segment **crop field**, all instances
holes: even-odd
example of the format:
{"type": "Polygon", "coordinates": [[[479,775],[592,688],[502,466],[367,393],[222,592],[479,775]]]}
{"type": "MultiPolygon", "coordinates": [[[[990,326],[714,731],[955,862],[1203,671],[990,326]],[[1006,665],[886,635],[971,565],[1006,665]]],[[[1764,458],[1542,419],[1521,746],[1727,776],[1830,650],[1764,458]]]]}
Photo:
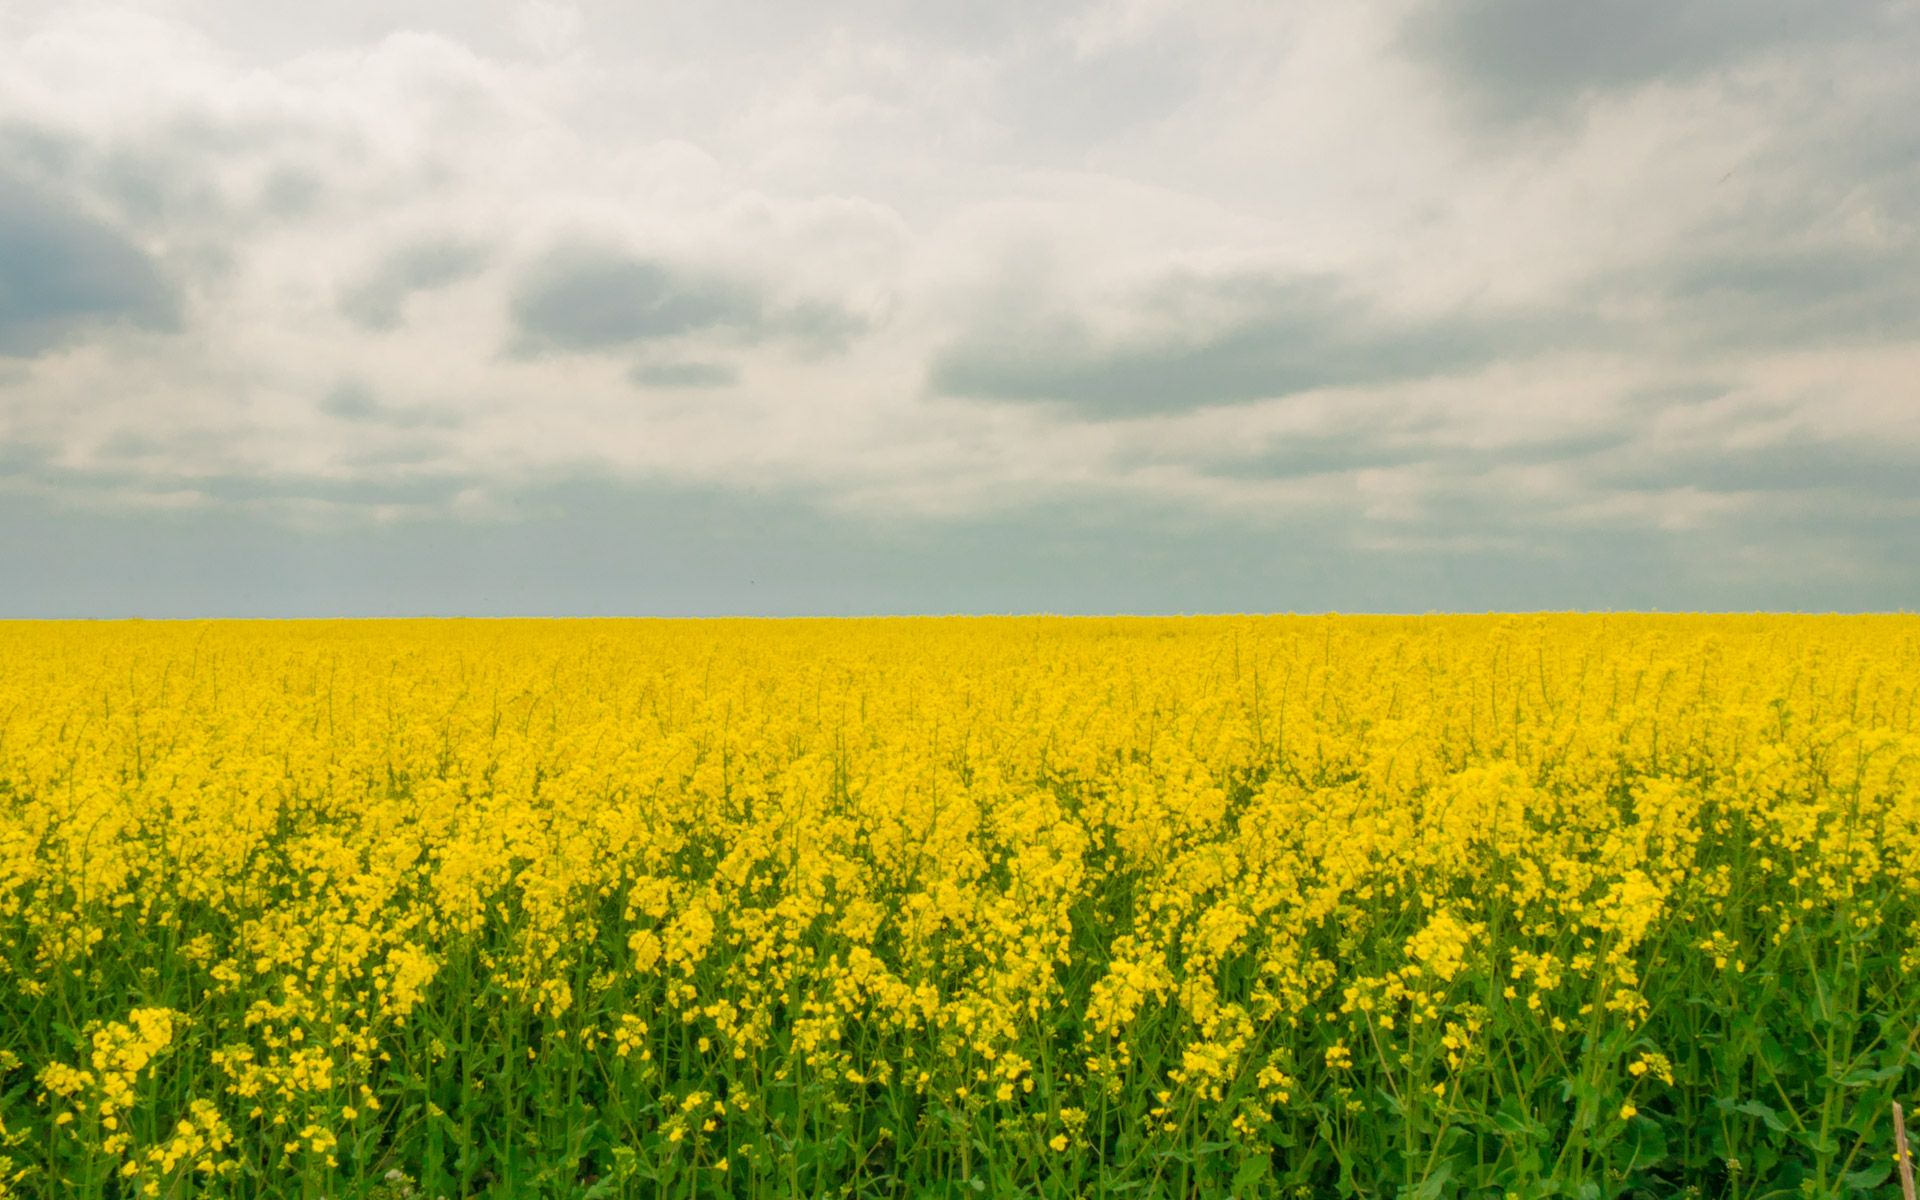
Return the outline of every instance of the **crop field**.
{"type": "Polygon", "coordinates": [[[1890,1101],[1920,1106],[1920,617],[1578,615],[1529,617],[0,624],[0,1195],[42,1197],[1373,1197],[1897,1197],[1890,1101]]]}

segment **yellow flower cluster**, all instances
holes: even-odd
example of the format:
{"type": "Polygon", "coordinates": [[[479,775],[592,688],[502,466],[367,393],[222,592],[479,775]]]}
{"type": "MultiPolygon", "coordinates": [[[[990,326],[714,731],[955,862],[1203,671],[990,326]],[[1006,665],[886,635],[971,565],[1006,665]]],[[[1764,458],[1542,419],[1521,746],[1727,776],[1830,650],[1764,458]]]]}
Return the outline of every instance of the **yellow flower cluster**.
{"type": "Polygon", "coordinates": [[[635,1180],[678,1169],[771,1180],[940,1177],[1026,1178],[1142,1174],[1197,1195],[1207,1168],[1169,1148],[1208,1145],[1298,1184],[1413,1187],[1455,1156],[1497,1189],[1522,1176],[1601,1170],[1664,1121],[1724,1126],[1723,1159],[1771,1129],[1755,1108],[1685,1109],[1687,1095],[1734,1071],[1732,1044],[1775,1055],[1736,1015],[1755,978],[1799,970],[1841,987],[1863,1025],[1827,1073],[1902,1086],[1885,1048],[1911,1042],[1915,1006],[1888,989],[1920,936],[1920,619],[1591,616],[1542,617],[56,624],[0,624],[0,1021],[33,1101],[0,1119],[41,1129],[47,1187],[100,1187],[116,1171],[156,1195],[180,1178],[217,1176],[242,1193],[297,1176],[323,1190],[399,1166],[429,1189],[513,1188],[541,1170],[635,1180]],[[850,1148],[837,1166],[792,1148],[836,1128],[850,1148]],[[1382,1121],[1399,1130],[1376,1150],[1356,1150],[1382,1121]]]}

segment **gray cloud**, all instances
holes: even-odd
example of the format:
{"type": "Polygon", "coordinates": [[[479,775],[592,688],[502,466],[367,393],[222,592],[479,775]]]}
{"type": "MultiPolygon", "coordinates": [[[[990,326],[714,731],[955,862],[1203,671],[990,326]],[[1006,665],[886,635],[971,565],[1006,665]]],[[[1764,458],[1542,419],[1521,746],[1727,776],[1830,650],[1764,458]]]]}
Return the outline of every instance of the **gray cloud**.
{"type": "Polygon", "coordinates": [[[458,427],[462,422],[457,414],[427,406],[399,406],[383,402],[371,386],[363,379],[349,378],[338,382],[319,405],[321,412],[345,422],[380,425],[395,429],[444,428],[458,427]]]}
{"type": "Polygon", "coordinates": [[[1630,429],[1616,429],[1488,447],[1445,444],[1434,439],[1435,429],[1401,421],[1380,428],[1308,433],[1277,438],[1268,447],[1212,465],[1207,473],[1214,478],[1245,480],[1285,480],[1379,469],[1386,470],[1418,466],[1451,476],[1476,475],[1503,468],[1584,462],[1631,444],[1635,435],[1630,429]]]}
{"type": "Polygon", "coordinates": [[[317,208],[325,192],[325,185],[315,174],[306,170],[282,167],[272,171],[259,193],[258,206],[263,213],[280,220],[295,219],[310,214],[317,208]]]}
{"type": "Polygon", "coordinates": [[[139,460],[168,454],[173,445],[122,433],[103,442],[92,462],[64,463],[58,446],[30,443],[0,446],[0,482],[12,485],[0,491],[68,499],[113,497],[135,503],[151,497],[194,498],[213,503],[234,502],[269,508],[319,504],[350,512],[362,520],[366,509],[382,507],[441,512],[454,496],[475,482],[470,478],[431,469],[434,462],[444,456],[442,448],[423,441],[395,444],[370,453],[340,456],[348,474],[337,478],[293,471],[267,477],[256,473],[172,470],[156,475],[139,460]]]}
{"type": "MultiPolygon", "coordinates": [[[[1793,346],[1887,343],[1920,337],[1920,130],[1899,122],[1819,119],[1804,128],[1777,131],[1768,148],[1737,169],[1756,182],[1734,184],[1742,199],[1714,220],[1702,221],[1660,254],[1627,268],[1599,272],[1573,291],[1589,308],[1645,313],[1632,345],[1683,350],[1769,349],[1793,346]]],[[[1902,110],[1920,102],[1920,88],[1902,83],[1897,104],[1902,110]]]]}
{"type": "Polygon", "coordinates": [[[1809,492],[1826,492],[1868,502],[1920,501],[1920,447],[1810,440],[1750,447],[1693,448],[1629,460],[1617,460],[1596,474],[1595,482],[1610,489],[1659,490],[1687,487],[1718,493],[1775,493],[1789,496],[1809,492]]]}
{"type": "Polygon", "coordinates": [[[339,299],[339,311],[360,326],[370,330],[391,330],[401,325],[406,301],[415,293],[451,286],[476,276],[487,266],[487,250],[476,243],[448,237],[418,241],[391,254],[364,280],[342,293],[339,299]]]}
{"type": "Polygon", "coordinates": [[[1041,506],[1001,519],[893,527],[832,517],[782,495],[707,489],[640,488],[586,481],[528,491],[512,500],[517,521],[407,520],[337,529],[291,529],[269,518],[270,504],[109,517],[0,493],[0,556],[18,569],[0,595],[0,617],[795,615],[982,612],[1112,613],[1525,610],[1610,608],[1868,610],[1909,609],[1920,581],[1920,523],[1818,509],[1761,512],[1728,528],[1654,536],[1642,530],[1562,529],[1547,544],[1486,538],[1464,549],[1445,539],[1512,517],[1512,512],[1463,504],[1423,543],[1392,551],[1356,549],[1349,526],[1324,521],[1263,529],[1197,524],[1181,515],[1124,501],[1041,506]],[[1807,563],[1832,561],[1843,570],[1807,570],[1807,563]]]}
{"type": "Polygon", "coordinates": [[[706,362],[662,362],[637,364],[629,373],[629,378],[636,386],[666,388],[713,388],[733,385],[738,379],[738,371],[730,365],[706,362]]]}
{"type": "Polygon", "coordinates": [[[719,328],[750,331],[762,326],[767,305],[756,290],[731,281],[685,270],[660,260],[571,245],[550,252],[529,271],[512,297],[511,312],[522,350],[598,351],[719,328]]]}
{"type": "Polygon", "coordinates": [[[1609,0],[1603,4],[1544,0],[1435,0],[1415,12],[1402,33],[1409,52],[1442,68],[1485,114],[1505,120],[1554,115],[1584,96],[1662,81],[1682,81],[1775,47],[1790,46],[1804,50],[1809,44],[1858,36],[1899,15],[1900,5],[1882,0],[1609,0]]]}
{"type": "MultiPolygon", "coordinates": [[[[471,485],[469,480],[453,478],[383,479],[356,478],[340,480],[294,476],[270,479],[238,474],[195,478],[182,482],[194,492],[213,500],[269,505],[311,502],[354,508],[385,506],[429,511],[443,506],[463,488],[471,485]]],[[[431,456],[429,450],[410,455],[391,453],[354,464],[358,466],[411,466],[431,456]]]]}
{"type": "Polygon", "coordinates": [[[357,421],[374,419],[382,412],[371,388],[364,381],[351,380],[336,385],[323,402],[320,409],[327,414],[347,421],[357,421]]]}
{"type": "Polygon", "coordinates": [[[1920,244],[1907,243],[1879,247],[1758,244],[1705,255],[1682,252],[1652,274],[1665,277],[1657,286],[1674,312],[1686,314],[1688,325],[1714,343],[1774,347],[1793,345],[1885,342],[1920,337],[1920,244]]]}
{"type": "Polygon", "coordinates": [[[169,328],[175,319],[175,299],[150,258],[116,231],[78,212],[68,203],[6,170],[0,168],[0,356],[32,357],[99,323],[120,321],[147,328],[169,328]]]}
{"type": "Polygon", "coordinates": [[[1102,344],[1077,317],[996,326],[975,333],[942,351],[931,368],[929,386],[943,394],[990,400],[1060,402],[1092,417],[1130,417],[1281,397],[1315,389],[1422,379],[1475,367],[1516,343],[1539,345],[1542,331],[1527,321],[1511,321],[1504,346],[1494,327],[1461,315],[1406,322],[1383,316],[1338,279],[1323,277],[1283,279],[1258,274],[1212,279],[1183,275],[1167,279],[1134,302],[1131,310],[1176,327],[1173,333],[1138,336],[1132,343],[1102,344]]]}
{"type": "Polygon", "coordinates": [[[1281,398],[1324,388],[1409,384],[1569,351],[1665,358],[1683,373],[1703,355],[1820,346],[1894,344],[1920,338],[1920,220],[1907,219],[1897,169],[1883,177],[1853,176],[1845,197],[1856,205],[1883,197],[1875,239],[1849,239],[1826,230],[1836,199],[1799,193],[1709,229],[1655,261],[1599,272],[1524,310],[1459,308],[1419,318],[1391,316],[1339,277],[1172,275],[1121,304],[1130,333],[1101,336],[1092,317],[1072,310],[1035,311],[1009,293],[988,318],[941,350],[931,362],[927,385],[938,394],[993,401],[1056,404],[1084,419],[1131,418],[1281,398]]]}
{"type": "Polygon", "coordinates": [[[1400,467],[1430,461],[1436,453],[1432,447],[1402,444],[1356,432],[1316,433],[1280,439],[1273,445],[1249,455],[1234,457],[1210,466],[1208,474],[1216,478],[1239,480],[1286,480],[1380,468],[1400,467]]]}
{"type": "Polygon", "coordinates": [[[869,323],[864,317],[837,304],[819,300],[805,300],[770,312],[761,332],[793,340],[811,355],[821,356],[844,352],[855,339],[869,330],[869,323]]]}

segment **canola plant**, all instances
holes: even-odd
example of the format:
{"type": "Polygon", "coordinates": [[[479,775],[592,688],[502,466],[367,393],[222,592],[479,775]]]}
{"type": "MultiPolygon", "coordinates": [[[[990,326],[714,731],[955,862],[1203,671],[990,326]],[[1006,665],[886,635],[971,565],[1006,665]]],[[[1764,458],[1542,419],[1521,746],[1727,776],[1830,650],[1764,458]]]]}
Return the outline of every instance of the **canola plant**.
{"type": "Polygon", "coordinates": [[[1539,617],[0,624],[0,1195],[48,1197],[1349,1197],[1896,1196],[1889,1101],[1920,1109],[1920,618],[1584,615],[1539,617]]]}

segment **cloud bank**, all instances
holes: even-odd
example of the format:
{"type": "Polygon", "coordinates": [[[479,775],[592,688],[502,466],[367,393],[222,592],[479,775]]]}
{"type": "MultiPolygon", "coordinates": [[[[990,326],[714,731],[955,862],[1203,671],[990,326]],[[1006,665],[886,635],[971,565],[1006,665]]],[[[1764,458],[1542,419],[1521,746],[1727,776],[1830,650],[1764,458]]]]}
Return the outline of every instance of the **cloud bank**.
{"type": "MultiPolygon", "coordinates": [[[[1909,530],[1920,516],[1920,250],[1920,7],[1909,0],[1695,0],[1574,7],[1507,0],[988,4],[948,11],[870,0],[793,8],[741,0],[682,10],[544,0],[325,6],[24,1],[0,17],[0,493],[21,523],[80,522],[104,554],[113,530],[154,521],[215,548],[243,527],[292,547],[401,527],[507,544],[562,516],[527,500],[585,486],[642,506],[694,505],[749,544],[781,520],[849,548],[853,605],[939,607],[940,591],[883,587],[885,547],[948,546],[959,564],[948,593],[1019,608],[1018,588],[966,591],[967,565],[1093,555],[1108,591],[1071,601],[1084,607],[1402,607],[1592,602],[1622,572],[1661,570],[1680,594],[1726,603],[1887,606],[1920,588],[1909,530]],[[1130,534],[1195,564],[1259,556],[1271,591],[1169,592],[1124,550],[1130,534]],[[1469,561],[1478,592],[1434,581],[1469,561]]],[[[55,586],[33,611],[83,603],[55,586]]]]}

